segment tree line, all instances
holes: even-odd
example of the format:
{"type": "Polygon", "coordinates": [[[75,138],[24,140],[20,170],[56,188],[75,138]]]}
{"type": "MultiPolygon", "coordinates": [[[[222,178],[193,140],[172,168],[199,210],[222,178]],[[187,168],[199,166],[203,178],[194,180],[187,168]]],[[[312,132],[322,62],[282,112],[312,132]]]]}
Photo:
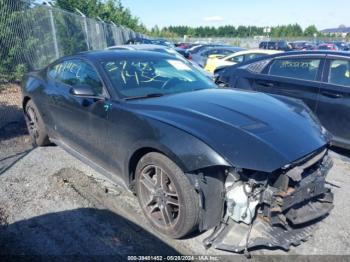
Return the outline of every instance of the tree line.
{"type": "Polygon", "coordinates": [[[158,26],[154,26],[150,31],[151,35],[157,36],[174,37],[182,37],[185,35],[195,37],[237,37],[241,38],[268,35],[272,37],[312,37],[319,34],[318,29],[313,25],[308,26],[303,30],[299,24],[289,24],[287,25],[283,25],[271,27],[266,31],[266,27],[250,26],[240,26],[236,27],[231,25],[219,26],[220,27],[201,26],[197,27],[183,26],[172,26],[164,27],[160,29],[158,26]]]}
{"type": "Polygon", "coordinates": [[[58,7],[71,12],[76,13],[76,9],[80,10],[83,13],[88,17],[93,18],[100,18],[106,22],[112,22],[118,25],[121,25],[138,32],[143,33],[147,33],[146,27],[141,23],[139,18],[133,15],[129,9],[124,6],[120,0],[86,0],[82,1],[78,0],[54,0],[53,2],[54,6],[58,7]]]}

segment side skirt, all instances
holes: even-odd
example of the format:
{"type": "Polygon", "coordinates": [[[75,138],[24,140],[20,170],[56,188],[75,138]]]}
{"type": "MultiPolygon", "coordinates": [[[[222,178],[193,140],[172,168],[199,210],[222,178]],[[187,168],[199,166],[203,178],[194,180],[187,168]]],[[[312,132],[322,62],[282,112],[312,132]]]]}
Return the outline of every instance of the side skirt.
{"type": "Polygon", "coordinates": [[[124,180],[117,175],[108,171],[104,168],[92,161],[84,155],[80,153],[62,141],[60,140],[54,139],[50,139],[50,141],[64,149],[65,151],[81,161],[92,168],[99,173],[113,182],[127,190],[131,191],[127,185],[124,180]]]}

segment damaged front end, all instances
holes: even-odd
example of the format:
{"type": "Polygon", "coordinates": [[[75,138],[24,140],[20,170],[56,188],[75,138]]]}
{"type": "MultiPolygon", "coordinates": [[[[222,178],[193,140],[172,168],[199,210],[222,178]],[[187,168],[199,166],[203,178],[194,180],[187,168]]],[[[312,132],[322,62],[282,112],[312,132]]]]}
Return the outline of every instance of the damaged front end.
{"type": "Polygon", "coordinates": [[[308,156],[271,174],[236,169],[228,171],[225,187],[226,191],[225,198],[226,211],[223,220],[209,237],[204,240],[205,246],[235,252],[241,252],[257,247],[281,248],[288,251],[291,245],[299,245],[301,241],[305,241],[312,233],[316,223],[330,212],[333,207],[333,193],[325,186],[327,173],[332,166],[332,162],[325,148],[322,152],[318,152],[308,156]]]}

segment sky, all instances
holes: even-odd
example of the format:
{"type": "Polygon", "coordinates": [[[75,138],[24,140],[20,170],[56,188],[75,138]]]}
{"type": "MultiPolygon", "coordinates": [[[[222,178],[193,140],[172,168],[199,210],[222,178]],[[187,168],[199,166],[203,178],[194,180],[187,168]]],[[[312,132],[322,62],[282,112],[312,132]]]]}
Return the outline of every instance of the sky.
{"type": "Polygon", "coordinates": [[[319,30],[327,28],[337,27],[342,24],[350,26],[350,0],[261,0],[203,0],[137,0],[121,0],[122,4],[131,10],[132,14],[138,16],[143,23],[149,28],[157,25],[161,27],[172,25],[205,26],[235,25],[245,25],[272,26],[282,24],[297,23],[304,27],[312,24],[316,25],[319,30]]]}

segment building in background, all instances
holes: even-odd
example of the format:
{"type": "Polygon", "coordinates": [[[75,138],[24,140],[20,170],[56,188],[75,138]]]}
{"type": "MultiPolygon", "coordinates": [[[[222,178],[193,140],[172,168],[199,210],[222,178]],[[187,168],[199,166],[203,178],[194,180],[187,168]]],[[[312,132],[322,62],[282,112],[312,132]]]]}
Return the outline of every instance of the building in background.
{"type": "Polygon", "coordinates": [[[341,25],[337,28],[332,28],[321,30],[320,32],[325,35],[333,35],[338,37],[342,37],[345,38],[349,33],[350,35],[350,27],[346,27],[345,25],[341,25]]]}

